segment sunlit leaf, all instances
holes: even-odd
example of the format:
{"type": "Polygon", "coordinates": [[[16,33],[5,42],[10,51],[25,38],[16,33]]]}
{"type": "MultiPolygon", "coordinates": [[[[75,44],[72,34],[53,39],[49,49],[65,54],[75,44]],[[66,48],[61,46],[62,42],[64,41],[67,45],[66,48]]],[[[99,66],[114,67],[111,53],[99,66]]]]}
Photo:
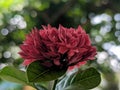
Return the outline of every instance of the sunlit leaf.
{"type": "Polygon", "coordinates": [[[5,79],[5,80],[17,83],[23,84],[27,84],[27,80],[25,74],[26,73],[22,71],[15,68],[16,67],[9,66],[7,66],[3,68],[0,72],[0,78],[5,79]]]}

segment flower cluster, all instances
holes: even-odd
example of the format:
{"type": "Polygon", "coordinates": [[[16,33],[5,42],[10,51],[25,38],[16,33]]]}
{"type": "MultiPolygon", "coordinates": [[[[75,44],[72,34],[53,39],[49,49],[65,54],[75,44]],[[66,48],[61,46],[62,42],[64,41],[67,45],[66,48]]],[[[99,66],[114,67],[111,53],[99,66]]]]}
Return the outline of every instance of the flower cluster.
{"type": "Polygon", "coordinates": [[[61,25],[60,25],[58,29],[49,25],[47,26],[43,26],[43,29],[38,30],[37,28],[33,29],[31,33],[26,36],[26,39],[21,46],[20,45],[21,50],[19,53],[24,60],[24,65],[28,65],[33,62],[39,60],[41,64],[47,67],[57,67],[62,68],[76,65],[87,61],[88,60],[92,60],[96,54],[96,48],[93,46],[91,46],[91,42],[89,37],[83,29],[79,25],[77,29],[71,28],[66,28],[61,25]]]}

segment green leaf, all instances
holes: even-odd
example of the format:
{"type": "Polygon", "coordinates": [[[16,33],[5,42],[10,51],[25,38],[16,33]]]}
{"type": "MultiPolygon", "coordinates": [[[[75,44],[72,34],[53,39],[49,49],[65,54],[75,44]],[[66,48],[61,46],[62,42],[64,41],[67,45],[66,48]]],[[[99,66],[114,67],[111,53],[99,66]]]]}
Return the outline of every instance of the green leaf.
{"type": "Polygon", "coordinates": [[[61,69],[57,70],[56,68],[48,68],[41,65],[40,66],[40,62],[38,61],[36,61],[32,63],[28,66],[27,71],[27,77],[29,82],[38,82],[49,81],[54,80],[60,77],[65,74],[66,70],[67,69],[63,69],[59,70],[61,69]]]}
{"type": "Polygon", "coordinates": [[[70,85],[70,86],[65,88],[64,90],[89,90],[79,85],[70,85]]]}
{"type": "Polygon", "coordinates": [[[27,80],[25,76],[25,72],[22,71],[15,68],[16,67],[9,66],[7,66],[3,68],[0,72],[0,78],[5,79],[5,80],[17,83],[23,84],[27,84],[27,80]]]}
{"type": "Polygon", "coordinates": [[[70,75],[67,75],[59,81],[57,85],[55,90],[62,90],[60,89],[65,90],[88,90],[93,88],[99,85],[101,80],[100,74],[97,70],[93,68],[90,68],[83,71],[80,71],[80,70],[77,72],[70,75]]]}
{"type": "Polygon", "coordinates": [[[80,70],[76,75],[76,76],[73,81],[72,83],[79,86],[83,87],[87,89],[91,89],[99,85],[101,81],[100,73],[95,69],[93,68],[88,68],[90,69],[86,69],[86,70],[81,72],[80,70]]]}

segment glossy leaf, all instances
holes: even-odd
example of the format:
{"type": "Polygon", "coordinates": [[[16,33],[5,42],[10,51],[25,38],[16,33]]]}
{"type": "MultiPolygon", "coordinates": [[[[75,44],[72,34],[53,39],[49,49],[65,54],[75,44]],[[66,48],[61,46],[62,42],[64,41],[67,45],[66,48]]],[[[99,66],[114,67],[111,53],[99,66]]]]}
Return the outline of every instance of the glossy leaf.
{"type": "Polygon", "coordinates": [[[57,68],[47,68],[39,64],[41,63],[38,61],[36,61],[32,63],[28,66],[27,71],[27,77],[29,82],[38,82],[49,81],[54,80],[60,77],[65,74],[66,70],[67,69],[62,70],[64,69],[60,70],[55,69],[57,68]]]}
{"type": "Polygon", "coordinates": [[[88,68],[90,69],[87,69],[83,71],[78,71],[78,72],[73,74],[69,76],[64,77],[57,85],[56,90],[62,90],[60,89],[65,90],[86,90],[91,89],[99,85],[101,80],[100,74],[97,70],[93,68],[88,68]]]}
{"type": "Polygon", "coordinates": [[[101,79],[100,74],[97,70],[93,68],[90,68],[86,70],[81,72],[81,71],[78,72],[72,83],[75,84],[79,84],[77,85],[87,88],[85,89],[90,89],[95,87],[100,84],[101,79]]]}
{"type": "Polygon", "coordinates": [[[22,71],[15,68],[16,67],[9,66],[7,66],[3,68],[0,72],[0,78],[5,79],[5,80],[17,83],[23,84],[27,84],[27,80],[25,74],[26,73],[22,71]]]}

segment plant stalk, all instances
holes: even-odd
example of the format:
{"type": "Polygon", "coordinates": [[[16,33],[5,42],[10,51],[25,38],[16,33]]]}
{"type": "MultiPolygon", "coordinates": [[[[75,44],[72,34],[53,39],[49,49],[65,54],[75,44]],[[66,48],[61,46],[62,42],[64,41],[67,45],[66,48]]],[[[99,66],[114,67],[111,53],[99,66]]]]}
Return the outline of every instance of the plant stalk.
{"type": "Polygon", "coordinates": [[[52,90],[55,90],[57,82],[58,82],[58,79],[54,80],[54,82],[52,90]]]}

